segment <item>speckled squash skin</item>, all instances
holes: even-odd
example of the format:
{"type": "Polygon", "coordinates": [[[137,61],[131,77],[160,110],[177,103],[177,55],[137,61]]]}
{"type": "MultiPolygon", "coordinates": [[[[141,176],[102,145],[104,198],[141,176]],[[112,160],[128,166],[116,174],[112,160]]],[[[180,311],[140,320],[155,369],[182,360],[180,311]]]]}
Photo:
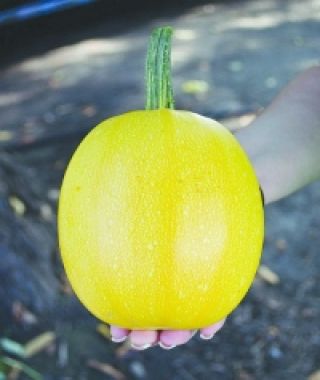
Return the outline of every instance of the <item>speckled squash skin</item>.
{"type": "Polygon", "coordinates": [[[207,326],[227,316],[242,300],[253,281],[261,255],[264,229],[264,215],[258,181],[246,155],[232,134],[217,122],[190,112],[160,109],[160,110],[131,112],[104,121],[89,133],[75,152],[64,176],[59,205],[59,240],[63,262],[72,287],[81,301],[96,317],[110,324],[135,329],[192,329],[207,326]]]}

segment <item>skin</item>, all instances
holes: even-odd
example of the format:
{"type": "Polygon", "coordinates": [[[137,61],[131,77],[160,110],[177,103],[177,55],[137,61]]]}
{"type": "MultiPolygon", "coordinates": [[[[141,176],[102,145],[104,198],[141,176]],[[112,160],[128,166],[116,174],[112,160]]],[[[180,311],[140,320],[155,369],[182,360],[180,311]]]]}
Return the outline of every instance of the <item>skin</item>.
{"type": "MultiPolygon", "coordinates": [[[[320,178],[320,66],[305,71],[294,80],[280,93],[266,110],[252,122],[250,126],[238,132],[236,137],[250,158],[264,193],[266,205],[285,197],[293,193],[320,178]]],[[[133,348],[143,350],[158,344],[165,349],[170,349],[186,343],[195,335],[196,331],[188,330],[172,330],[154,331],[129,330],[111,326],[111,333],[113,342],[122,342],[128,338],[133,348]]],[[[205,339],[210,339],[223,327],[225,320],[200,330],[200,338],[205,339]]]]}

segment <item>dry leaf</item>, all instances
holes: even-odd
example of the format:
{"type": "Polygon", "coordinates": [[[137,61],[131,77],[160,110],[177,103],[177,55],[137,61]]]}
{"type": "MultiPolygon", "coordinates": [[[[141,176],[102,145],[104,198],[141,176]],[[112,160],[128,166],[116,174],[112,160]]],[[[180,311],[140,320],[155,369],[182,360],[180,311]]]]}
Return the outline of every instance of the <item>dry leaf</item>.
{"type": "Polygon", "coordinates": [[[44,203],[40,205],[40,214],[42,218],[46,221],[52,221],[54,217],[54,214],[52,209],[49,204],[44,203]]]}
{"type": "Polygon", "coordinates": [[[317,370],[317,371],[311,374],[308,378],[308,380],[320,380],[320,370],[317,370]]]}
{"type": "Polygon", "coordinates": [[[96,108],[94,108],[96,107],[92,105],[89,105],[85,106],[82,110],[82,114],[87,117],[93,117],[97,112],[96,108]]]}
{"type": "Polygon", "coordinates": [[[59,198],[59,190],[55,188],[51,188],[53,189],[49,189],[47,195],[49,200],[53,201],[57,201],[59,198]]]}
{"type": "Polygon", "coordinates": [[[24,346],[25,350],[25,354],[28,358],[35,355],[36,354],[45,349],[49,346],[55,341],[56,337],[56,335],[52,332],[48,331],[36,337],[30,341],[24,346]]]}
{"type": "Polygon", "coordinates": [[[274,326],[269,326],[268,328],[268,332],[270,336],[276,337],[280,335],[280,331],[278,327],[274,326]]]}
{"type": "Polygon", "coordinates": [[[258,270],[258,274],[263,280],[272,285],[275,285],[279,283],[280,281],[280,280],[279,276],[268,267],[262,264],[258,270]]]}
{"type": "Polygon", "coordinates": [[[287,241],[284,239],[277,239],[275,243],[276,247],[279,251],[283,251],[287,249],[287,241]]]}
{"type": "Polygon", "coordinates": [[[251,376],[249,373],[242,369],[240,369],[238,375],[239,380],[253,380],[252,374],[251,376]]]}
{"type": "Polygon", "coordinates": [[[101,372],[114,378],[114,380],[125,380],[126,378],[124,374],[109,364],[103,363],[93,359],[90,359],[87,364],[89,367],[101,372]]]}
{"type": "Polygon", "coordinates": [[[26,207],[23,201],[17,197],[15,196],[10,196],[8,200],[11,207],[15,213],[16,214],[20,216],[24,215],[26,210],[26,207]]]}
{"type": "Polygon", "coordinates": [[[98,324],[96,329],[98,333],[102,335],[104,337],[108,339],[112,338],[111,337],[110,330],[109,326],[106,325],[102,323],[101,323],[99,324],[98,324]]]}
{"type": "Polygon", "coordinates": [[[11,140],[13,136],[11,132],[4,130],[2,131],[0,131],[0,141],[7,141],[11,140]]]}
{"type": "Polygon", "coordinates": [[[21,302],[17,301],[15,301],[12,306],[12,313],[16,321],[28,325],[33,325],[38,323],[38,321],[37,317],[26,308],[21,302]]]}
{"type": "Polygon", "coordinates": [[[115,351],[115,353],[118,358],[122,358],[126,356],[128,352],[130,352],[132,349],[131,345],[130,340],[126,340],[125,342],[118,347],[115,351]]]}
{"type": "Polygon", "coordinates": [[[239,127],[244,128],[246,127],[255,120],[256,116],[257,115],[253,113],[250,113],[243,115],[239,117],[239,127]]]}
{"type": "Polygon", "coordinates": [[[202,80],[187,80],[189,81],[185,81],[182,85],[182,91],[185,93],[195,95],[207,93],[209,89],[209,87],[208,83],[202,80]]]}
{"type": "Polygon", "coordinates": [[[240,116],[233,116],[228,118],[224,118],[223,121],[223,125],[232,132],[235,132],[247,127],[256,117],[256,113],[247,113],[240,116]]]}
{"type": "Polygon", "coordinates": [[[235,72],[239,72],[243,70],[244,66],[243,62],[236,60],[229,62],[228,67],[230,71],[235,72]]]}

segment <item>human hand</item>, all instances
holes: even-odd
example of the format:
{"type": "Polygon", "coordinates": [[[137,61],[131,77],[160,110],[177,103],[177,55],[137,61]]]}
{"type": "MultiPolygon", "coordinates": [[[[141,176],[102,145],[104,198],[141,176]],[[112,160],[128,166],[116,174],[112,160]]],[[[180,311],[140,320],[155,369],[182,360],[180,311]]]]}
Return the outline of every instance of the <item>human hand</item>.
{"type": "MultiPolygon", "coordinates": [[[[112,341],[118,343],[129,339],[132,347],[137,350],[144,350],[158,344],[164,349],[171,349],[186,343],[196,334],[197,330],[130,330],[111,325],[110,332],[111,330],[112,341]]],[[[211,339],[223,326],[226,320],[223,320],[208,327],[200,329],[200,337],[206,340],[211,339]]]]}

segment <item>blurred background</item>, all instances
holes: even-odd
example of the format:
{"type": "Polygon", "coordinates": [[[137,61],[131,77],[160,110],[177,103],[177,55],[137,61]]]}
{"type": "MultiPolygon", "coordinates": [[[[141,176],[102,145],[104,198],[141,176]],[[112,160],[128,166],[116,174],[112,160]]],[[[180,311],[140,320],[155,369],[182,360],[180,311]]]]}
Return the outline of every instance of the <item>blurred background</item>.
{"type": "Polygon", "coordinates": [[[143,352],[131,351],[127,344],[117,345],[110,341],[108,328],[89,315],[73,295],[62,268],[56,238],[56,212],[62,175],[73,151],[84,135],[102,119],[130,110],[144,108],[144,63],[148,37],[154,26],[171,25],[175,30],[173,45],[173,70],[176,108],[187,109],[218,119],[232,130],[246,127],[291,78],[303,70],[320,62],[320,0],[202,1],[167,1],[155,2],[143,0],[83,1],[2,1],[0,5],[0,379],[95,380],[105,379],[198,380],[287,380],[320,380],[320,184],[316,183],[291,197],[270,206],[266,210],[267,228],[263,260],[254,284],[247,297],[228,320],[225,327],[212,341],[204,342],[196,338],[186,345],[168,352],[156,348],[143,352]]]}

